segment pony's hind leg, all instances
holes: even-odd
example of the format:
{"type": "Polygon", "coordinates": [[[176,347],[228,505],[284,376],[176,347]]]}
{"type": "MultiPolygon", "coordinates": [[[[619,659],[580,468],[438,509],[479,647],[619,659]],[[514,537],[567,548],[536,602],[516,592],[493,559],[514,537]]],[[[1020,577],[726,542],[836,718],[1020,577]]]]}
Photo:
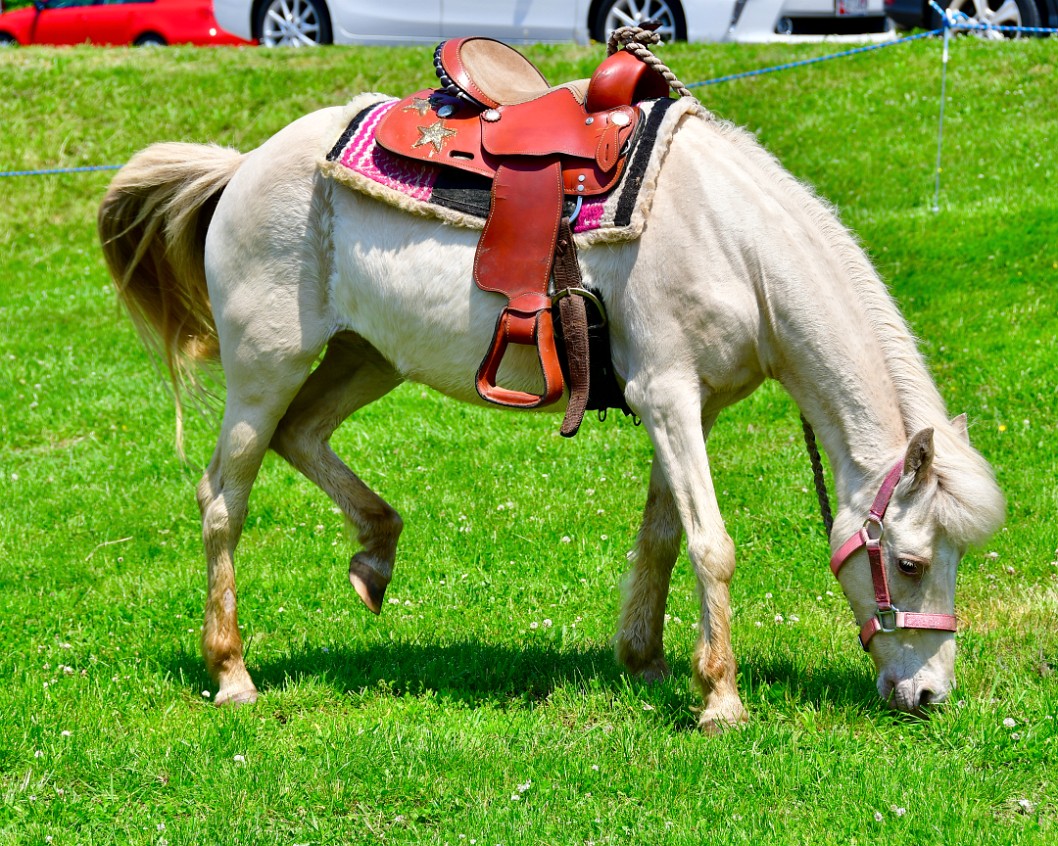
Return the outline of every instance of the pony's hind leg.
{"type": "Polygon", "coordinates": [[[362,482],[338,457],[330,447],[329,439],[340,423],[360,408],[381,397],[400,383],[401,378],[376,350],[356,335],[345,333],[332,338],[323,359],[297,395],[281,421],[272,442],[272,448],[331,497],[355,532],[362,548],[350,561],[349,578],[365,605],[376,614],[381,612],[383,596],[391,578],[397,544],[403,525],[398,513],[362,482]]]}
{"type": "Polygon", "coordinates": [[[234,555],[246,518],[249,495],[275,428],[291,400],[308,376],[315,355],[304,353],[295,359],[272,360],[264,349],[259,354],[235,358],[254,367],[233,365],[227,369],[227,396],[221,429],[216,449],[197,490],[208,570],[207,594],[202,642],[202,650],[207,669],[219,686],[214,701],[216,705],[252,703],[257,699],[257,691],[245,667],[242,641],[237,620],[234,555]]]}
{"type": "Polygon", "coordinates": [[[621,613],[615,645],[618,660],[640,678],[651,682],[667,677],[670,671],[664,657],[663,646],[664,614],[673,566],[677,558],[683,533],[676,504],[656,458],[652,466],[649,490],[631,568],[625,580],[621,613]]]}

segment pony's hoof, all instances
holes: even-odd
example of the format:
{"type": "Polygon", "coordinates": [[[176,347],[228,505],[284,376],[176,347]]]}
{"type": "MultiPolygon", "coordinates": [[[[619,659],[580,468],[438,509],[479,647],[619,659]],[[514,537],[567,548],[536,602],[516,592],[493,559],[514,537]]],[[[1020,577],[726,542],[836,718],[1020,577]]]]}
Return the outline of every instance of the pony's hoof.
{"type": "Polygon", "coordinates": [[[744,727],[748,721],[748,714],[739,702],[737,708],[707,709],[700,714],[698,722],[699,729],[706,735],[717,735],[729,730],[744,727]]]}
{"type": "Polygon", "coordinates": [[[667,663],[663,658],[659,658],[643,667],[635,673],[636,677],[641,681],[647,684],[654,684],[659,683],[667,679],[671,676],[671,671],[667,663]]]}
{"type": "Polygon", "coordinates": [[[363,559],[362,554],[358,553],[351,558],[349,569],[349,580],[368,609],[378,616],[381,612],[383,599],[390,580],[380,574],[363,559]]]}
{"type": "Polygon", "coordinates": [[[239,707],[245,705],[253,705],[257,700],[258,696],[258,692],[254,686],[237,690],[220,690],[214,700],[214,705],[219,706],[239,707]]]}

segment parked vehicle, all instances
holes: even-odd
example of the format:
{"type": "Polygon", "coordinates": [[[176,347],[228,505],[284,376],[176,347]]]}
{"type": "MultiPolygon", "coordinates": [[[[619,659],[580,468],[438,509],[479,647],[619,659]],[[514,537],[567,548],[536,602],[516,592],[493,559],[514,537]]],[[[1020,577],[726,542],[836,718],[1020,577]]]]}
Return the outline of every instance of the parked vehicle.
{"type": "MultiPolygon", "coordinates": [[[[1058,0],[937,0],[939,6],[961,12],[972,21],[997,26],[1058,27],[1058,0]]],[[[885,13],[903,28],[921,27],[932,29],[940,26],[940,16],[929,4],[928,0],[885,0],[885,13]]],[[[1005,33],[997,32],[983,33],[984,37],[1018,37],[1016,33],[1005,33]]]]}
{"type": "Polygon", "coordinates": [[[211,0],[38,0],[31,6],[0,14],[0,46],[39,44],[56,45],[73,45],[87,42],[104,45],[161,45],[181,43],[200,45],[235,45],[252,43],[222,29],[214,17],[211,0]]]}
{"type": "Polygon", "coordinates": [[[879,32],[887,26],[882,0],[403,0],[399,3],[380,4],[375,0],[214,0],[215,13],[222,26],[246,39],[254,39],[267,46],[307,46],[332,43],[359,44],[400,44],[433,43],[446,38],[473,35],[491,36],[511,43],[604,40],[613,28],[657,19],[663,40],[726,41],[748,9],[766,8],[767,33],[821,30],[824,19],[846,23],[842,31],[879,32]]]}

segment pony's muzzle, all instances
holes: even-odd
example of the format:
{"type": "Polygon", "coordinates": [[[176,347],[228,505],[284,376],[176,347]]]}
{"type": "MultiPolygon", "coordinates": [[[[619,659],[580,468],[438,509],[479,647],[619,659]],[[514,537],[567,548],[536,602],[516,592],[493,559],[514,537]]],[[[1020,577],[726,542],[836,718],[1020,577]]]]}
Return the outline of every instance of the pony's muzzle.
{"type": "Polygon", "coordinates": [[[949,696],[953,684],[932,674],[920,674],[904,679],[893,679],[884,673],[879,676],[877,684],[879,695],[890,707],[902,712],[925,717],[930,709],[943,703],[949,696]]]}

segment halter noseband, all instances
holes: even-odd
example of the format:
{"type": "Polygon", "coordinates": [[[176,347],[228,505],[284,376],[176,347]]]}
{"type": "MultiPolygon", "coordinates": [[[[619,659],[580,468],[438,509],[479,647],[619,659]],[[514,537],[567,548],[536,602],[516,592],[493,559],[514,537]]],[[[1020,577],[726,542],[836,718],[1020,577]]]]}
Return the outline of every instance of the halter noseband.
{"type": "Polygon", "coordinates": [[[836,577],[842,567],[851,556],[861,548],[866,548],[870,565],[877,607],[876,613],[862,628],[859,635],[861,645],[865,651],[874,635],[880,632],[890,633],[900,629],[928,629],[955,632],[958,625],[955,615],[903,612],[894,607],[891,600],[881,543],[884,528],[883,518],[902,471],[902,462],[898,462],[889,473],[877,494],[862,528],[848,539],[831,557],[831,569],[836,577]]]}

